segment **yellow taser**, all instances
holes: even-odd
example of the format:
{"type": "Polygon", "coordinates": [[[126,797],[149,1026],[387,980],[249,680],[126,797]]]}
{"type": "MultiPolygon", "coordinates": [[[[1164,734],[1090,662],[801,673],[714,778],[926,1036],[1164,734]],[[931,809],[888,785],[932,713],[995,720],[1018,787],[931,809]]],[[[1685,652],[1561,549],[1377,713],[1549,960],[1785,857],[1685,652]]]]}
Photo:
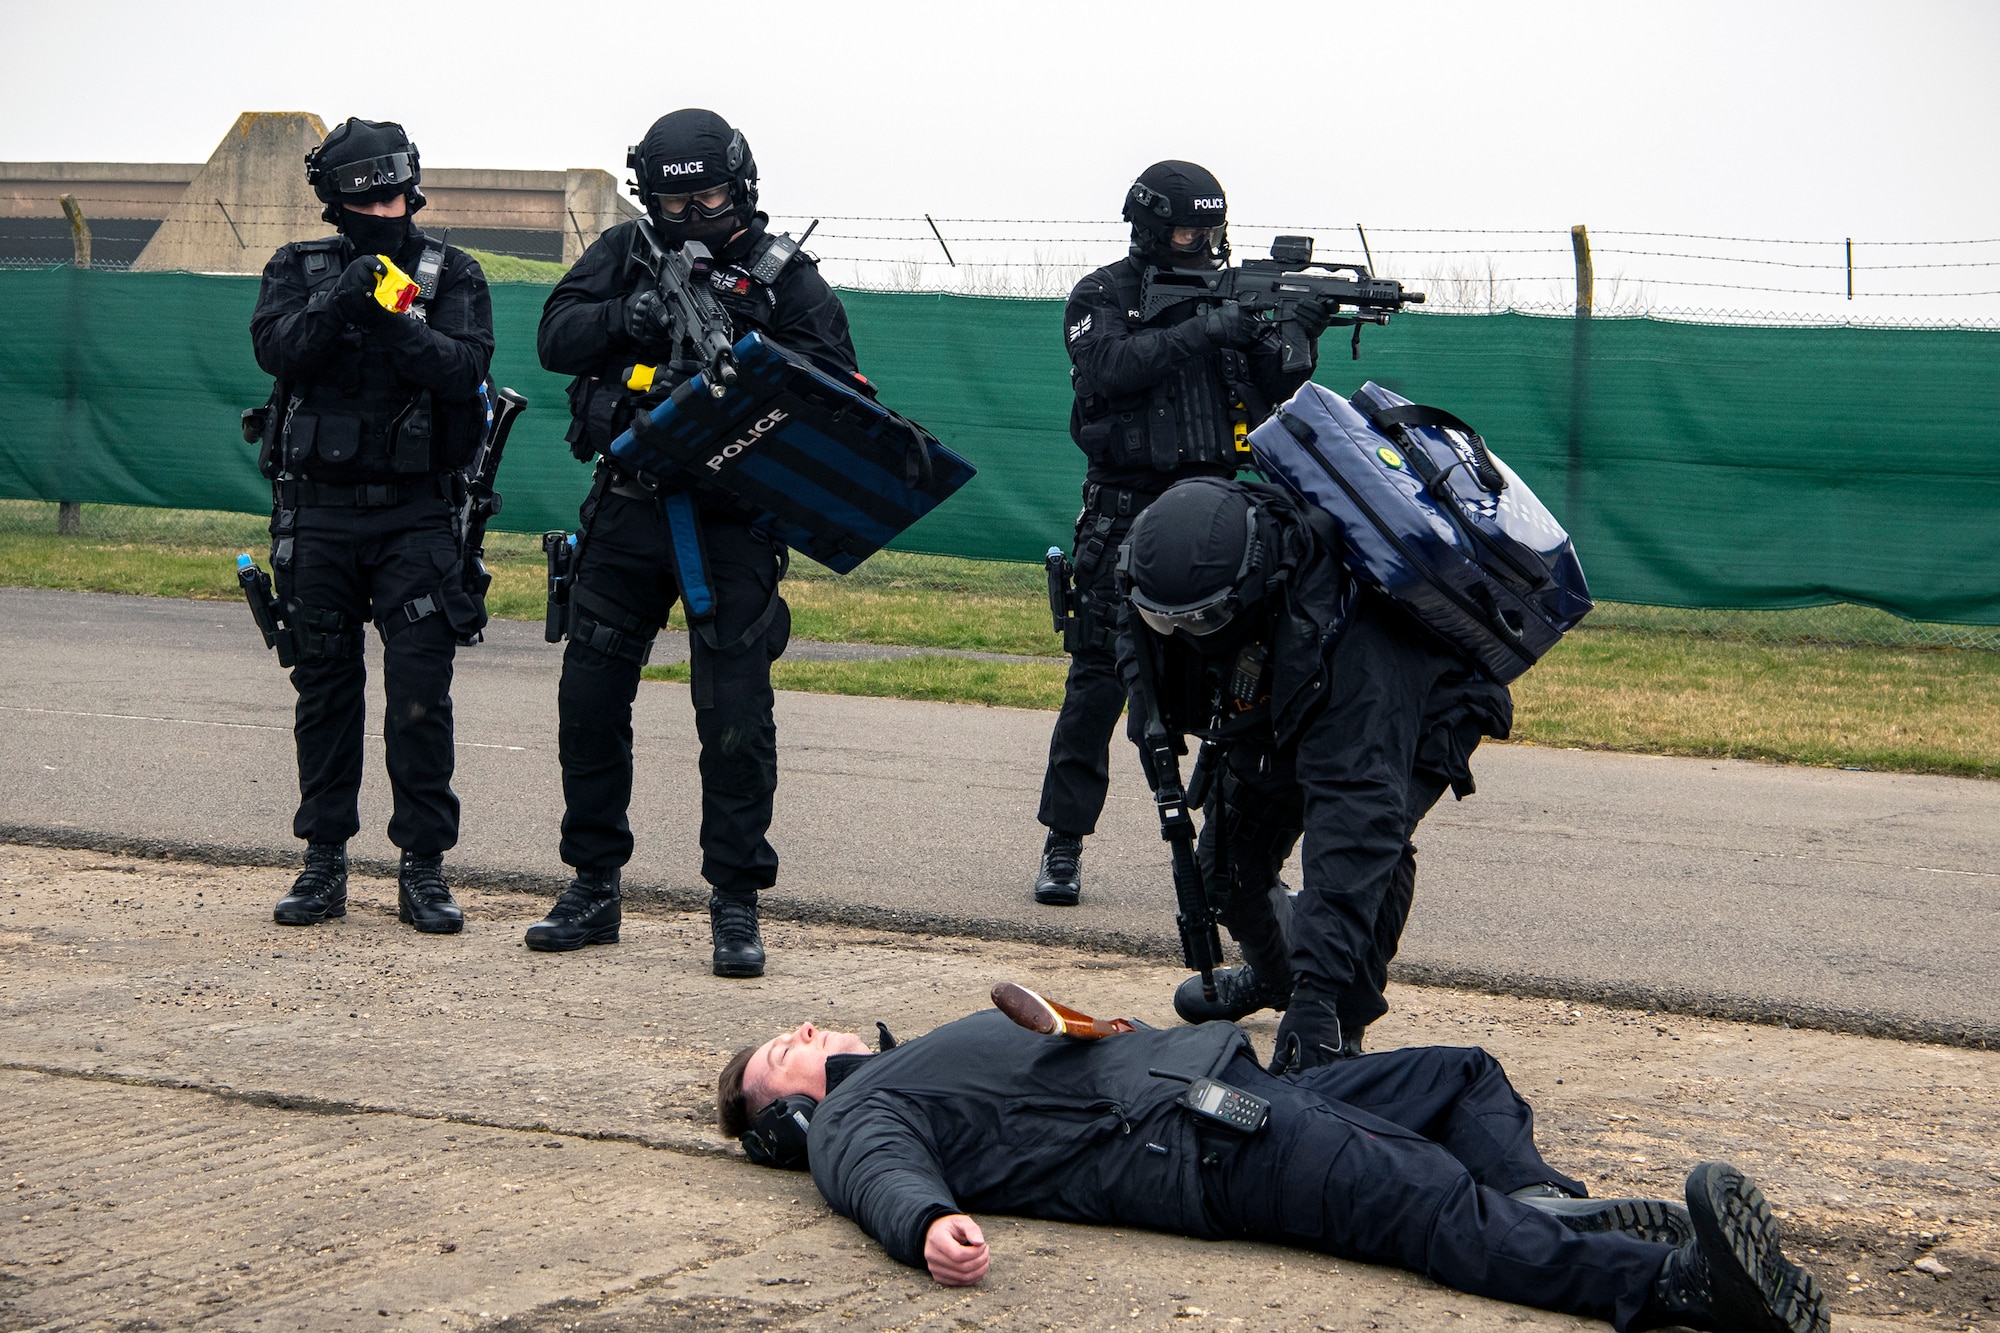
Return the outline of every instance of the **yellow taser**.
{"type": "Polygon", "coordinates": [[[419,293],[419,286],[386,255],[376,255],[385,270],[378,276],[374,292],[375,300],[391,313],[406,313],[419,293]]]}

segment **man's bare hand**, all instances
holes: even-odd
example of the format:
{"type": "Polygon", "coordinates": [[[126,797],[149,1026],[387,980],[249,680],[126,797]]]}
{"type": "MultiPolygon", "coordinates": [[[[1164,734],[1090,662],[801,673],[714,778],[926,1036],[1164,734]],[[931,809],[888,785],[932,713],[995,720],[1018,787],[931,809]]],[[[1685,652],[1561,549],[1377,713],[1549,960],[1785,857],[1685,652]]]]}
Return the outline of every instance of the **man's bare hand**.
{"type": "Polygon", "coordinates": [[[936,1281],[945,1285],[962,1286],[975,1284],[984,1276],[989,1266],[990,1256],[980,1228],[971,1217],[961,1214],[943,1216],[931,1224],[927,1232],[924,1255],[929,1271],[936,1281]]]}

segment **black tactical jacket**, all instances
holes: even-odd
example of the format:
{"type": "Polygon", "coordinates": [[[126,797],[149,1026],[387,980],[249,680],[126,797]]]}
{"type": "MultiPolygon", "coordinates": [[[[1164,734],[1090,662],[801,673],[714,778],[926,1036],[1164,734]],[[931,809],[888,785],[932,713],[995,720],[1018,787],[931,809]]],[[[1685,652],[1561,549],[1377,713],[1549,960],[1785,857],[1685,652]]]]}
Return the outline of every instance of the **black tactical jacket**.
{"type": "MultiPolygon", "coordinates": [[[[1273,535],[1260,523],[1260,538],[1275,550],[1266,558],[1286,572],[1269,599],[1262,627],[1253,637],[1269,650],[1261,703],[1237,716],[1225,709],[1225,725],[1214,738],[1272,755],[1275,772],[1292,771],[1306,727],[1324,703],[1329,660],[1340,650],[1342,632],[1355,616],[1383,617],[1399,631],[1434,643],[1426,629],[1387,598],[1354,582],[1341,564],[1339,528],[1331,516],[1273,484],[1239,483],[1277,530],[1273,535]]],[[[1121,605],[1118,657],[1121,674],[1137,712],[1145,689],[1157,699],[1178,751],[1181,734],[1209,734],[1212,694],[1234,663],[1229,657],[1205,657],[1181,641],[1150,636],[1157,679],[1143,683],[1132,636],[1150,632],[1126,602],[1121,605]]],[[[1469,769],[1452,722],[1470,718],[1481,734],[1505,739],[1511,730],[1512,702],[1507,690],[1468,666],[1446,674],[1423,700],[1425,739],[1417,761],[1465,795],[1473,789],[1469,769]]],[[[1343,738],[1342,743],[1366,744],[1369,737],[1343,738]]]]}
{"type": "MultiPolygon", "coordinates": [[[[458,413],[460,427],[471,425],[471,399],[486,376],[495,344],[489,289],[477,261],[447,245],[437,289],[422,320],[399,314],[360,328],[347,324],[329,304],[339,275],[358,253],[343,235],[282,246],[266,265],[250,326],[257,363],[301,403],[290,415],[293,442],[311,442],[289,465],[293,474],[336,483],[408,479],[414,471],[390,466],[390,428],[426,390],[441,414],[458,413]]],[[[406,272],[414,272],[427,238],[414,226],[409,240],[394,260],[406,272]]],[[[443,429],[424,473],[451,466],[443,429]]]]}
{"type": "Polygon", "coordinates": [[[1216,1236],[1202,1209],[1194,1118],[1174,1103],[1186,1086],[1147,1074],[1154,1067],[1192,1077],[1217,1076],[1235,1053],[1253,1054],[1244,1034],[1228,1023],[1138,1031],[1090,1043],[1038,1034],[1018,1026],[997,1010],[986,1010],[873,1056],[835,1057],[828,1062],[829,1093],[812,1118],[808,1141],[812,1179],[833,1210],[854,1220],[900,1262],[921,1267],[926,1231],[940,1216],[984,1211],[1074,1222],[1138,1226],[1196,1236],[1216,1236]]]}
{"type": "Polygon", "coordinates": [[[1176,480],[1193,475],[1231,476],[1236,468],[1232,426],[1238,418],[1254,428],[1310,378],[1310,369],[1289,376],[1279,371],[1277,353],[1254,344],[1247,352],[1215,347],[1201,329],[1206,303],[1189,301],[1165,309],[1149,323],[1140,323],[1137,308],[1144,265],[1130,257],[1090,273],[1072,291],[1064,314],[1065,343],[1073,365],[1072,437],[1089,459],[1088,481],[1100,485],[1157,493],[1176,480]]]}
{"type": "MultiPolygon", "coordinates": [[[[626,427],[641,396],[627,392],[621,379],[624,369],[640,363],[660,366],[650,404],[688,376],[668,371],[678,349],[639,343],[624,332],[624,302],[653,280],[643,261],[646,246],[635,219],[607,229],[585,252],[548,297],[538,329],[538,352],[545,369],[575,377],[570,393],[574,424],[570,441],[581,458],[602,450],[626,427]]],[[[772,285],[760,282],[750,273],[766,241],[767,219],[760,212],[744,234],[720,250],[707,273],[710,286],[729,315],[737,338],[756,330],[838,379],[854,374],[857,365],[844,308],[807,253],[794,254],[772,285]]]]}

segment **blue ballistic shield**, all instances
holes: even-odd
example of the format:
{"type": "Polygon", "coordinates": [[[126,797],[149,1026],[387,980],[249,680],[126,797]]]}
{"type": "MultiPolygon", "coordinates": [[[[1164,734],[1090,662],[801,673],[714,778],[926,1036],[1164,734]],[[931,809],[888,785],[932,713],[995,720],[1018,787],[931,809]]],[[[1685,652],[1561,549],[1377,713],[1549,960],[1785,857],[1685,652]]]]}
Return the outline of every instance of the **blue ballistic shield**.
{"type": "Polygon", "coordinates": [[[1493,680],[1504,683],[1519,676],[1583,618],[1593,604],[1569,535],[1529,489],[1468,425],[1447,413],[1413,403],[1370,382],[1348,401],[1310,382],[1249,437],[1257,468],[1329,514],[1342,526],[1344,564],[1355,578],[1384,592],[1493,680]]]}
{"type": "Polygon", "coordinates": [[[975,469],[919,426],[753,332],[734,344],[737,381],[720,396],[713,396],[705,373],[691,378],[609,445],[608,452],[621,466],[670,491],[692,492],[709,504],[734,510],[799,552],[841,573],[849,572],[972,479],[975,469]]]}

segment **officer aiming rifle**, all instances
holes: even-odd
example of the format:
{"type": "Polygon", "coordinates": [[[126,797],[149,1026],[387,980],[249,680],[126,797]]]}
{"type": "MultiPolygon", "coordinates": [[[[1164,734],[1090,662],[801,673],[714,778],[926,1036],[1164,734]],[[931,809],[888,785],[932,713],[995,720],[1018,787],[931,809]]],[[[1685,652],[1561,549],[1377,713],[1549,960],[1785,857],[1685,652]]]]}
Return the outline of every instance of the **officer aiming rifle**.
{"type": "Polygon", "coordinates": [[[1362,264],[1313,262],[1311,236],[1279,236],[1273,241],[1270,258],[1217,269],[1148,269],[1142,281],[1138,310],[1143,323],[1189,298],[1237,302],[1254,323],[1276,333],[1281,372],[1311,371],[1315,360],[1310,325],[1299,317],[1300,303],[1310,300],[1337,311],[1329,326],[1354,326],[1352,353],[1358,360],[1361,325],[1386,325],[1392,313],[1425,300],[1424,293],[1406,292],[1398,281],[1374,277],[1362,264]]]}
{"type": "Polygon", "coordinates": [[[636,220],[636,231],[642,242],[635,257],[654,278],[655,289],[637,295],[627,316],[643,337],[649,335],[678,347],[684,343],[692,347],[694,355],[678,362],[671,368],[685,375],[702,373],[711,397],[722,398],[736,382],[731,321],[719,302],[696,276],[697,261],[705,272],[716,261],[701,241],[687,240],[672,250],[664,248],[648,216],[636,220]]]}

